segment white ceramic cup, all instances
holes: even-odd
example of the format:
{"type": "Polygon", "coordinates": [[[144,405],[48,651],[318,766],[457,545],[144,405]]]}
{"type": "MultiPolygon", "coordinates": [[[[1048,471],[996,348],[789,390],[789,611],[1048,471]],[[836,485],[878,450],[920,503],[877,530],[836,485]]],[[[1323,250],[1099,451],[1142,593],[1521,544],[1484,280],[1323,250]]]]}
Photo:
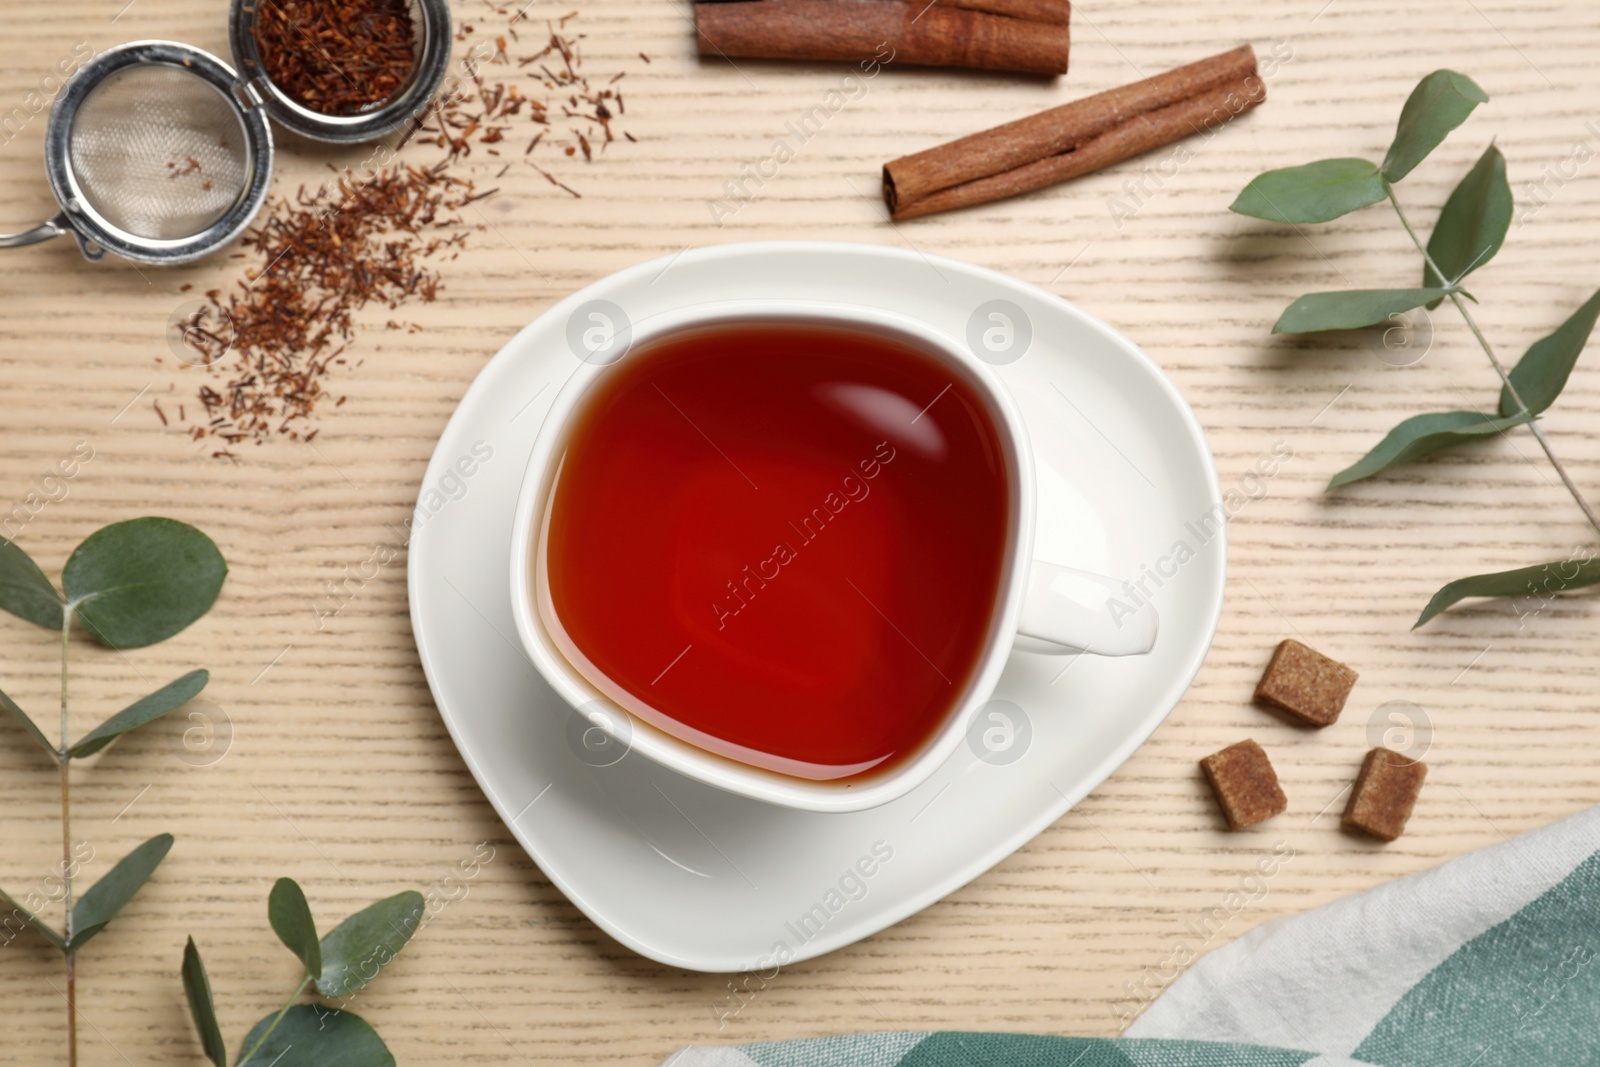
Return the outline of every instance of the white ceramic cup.
{"type": "Polygon", "coordinates": [[[1036,489],[1029,436],[1013,399],[988,365],[953,339],[909,318],[852,305],[772,300],[713,302],[626,325],[631,340],[618,346],[601,317],[567,332],[573,338],[597,329],[594,348],[605,349],[605,360],[575,358],[575,370],[556,397],[535,442],[520,491],[511,543],[510,597],[519,638],[532,663],[579,717],[577,734],[610,751],[606,765],[644,757],[684,775],[728,791],[787,807],[826,812],[857,811],[893,801],[926,780],[960,746],[971,717],[991,698],[1012,649],[1048,654],[1138,655],[1152,650],[1157,636],[1157,615],[1152,605],[1119,619],[1110,612],[1110,599],[1123,590],[1125,582],[1032,559],[1036,489]],[[654,339],[692,327],[735,321],[806,321],[886,334],[907,342],[964,377],[985,402],[1005,448],[1011,504],[1007,550],[985,647],[965,690],[922,750],[882,773],[832,783],[789,776],[716,754],[671,731],[672,720],[603,677],[587,677],[574,663],[551,606],[544,570],[543,535],[572,417],[596,379],[654,339]]]}

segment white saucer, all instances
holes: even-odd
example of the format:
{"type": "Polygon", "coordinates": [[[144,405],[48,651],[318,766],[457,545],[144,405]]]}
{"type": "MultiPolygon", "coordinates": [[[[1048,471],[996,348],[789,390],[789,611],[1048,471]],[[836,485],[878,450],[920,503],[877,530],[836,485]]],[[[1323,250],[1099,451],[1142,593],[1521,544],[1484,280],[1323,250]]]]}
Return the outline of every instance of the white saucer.
{"type": "Polygon", "coordinates": [[[728,245],[686,252],[621,271],[560,302],[512,339],[474,381],[440,440],[423,484],[408,555],[411,615],[420,657],[445,723],[475,777],[516,838],[554,883],[601,928],[634,951],[664,963],[700,971],[736,972],[819,955],[881,930],[973,879],[1029,840],[1109,775],[1165,718],[1199,670],[1216,628],[1223,596],[1225,545],[1216,472],[1195,415],[1158,367],[1123,336],[1051,294],[989,270],[951,260],[871,245],[784,242],[728,245]],[[569,742],[570,710],[533,669],[518,645],[508,597],[509,532],[523,469],[548,404],[578,363],[568,342],[570,318],[593,300],[611,301],[635,319],[712,300],[776,298],[865,304],[914,317],[965,345],[974,313],[990,300],[1008,301],[1025,314],[1032,336],[1025,353],[996,369],[1021,408],[1033,442],[1040,491],[1035,556],[1058,564],[1143,581],[1160,615],[1160,637],[1151,655],[1121,659],[1013,654],[995,695],[1011,724],[989,718],[929,781],[901,800],[862,813],[818,814],[777,808],[702,786],[629,753],[612,766],[590,766],[569,742]]]}

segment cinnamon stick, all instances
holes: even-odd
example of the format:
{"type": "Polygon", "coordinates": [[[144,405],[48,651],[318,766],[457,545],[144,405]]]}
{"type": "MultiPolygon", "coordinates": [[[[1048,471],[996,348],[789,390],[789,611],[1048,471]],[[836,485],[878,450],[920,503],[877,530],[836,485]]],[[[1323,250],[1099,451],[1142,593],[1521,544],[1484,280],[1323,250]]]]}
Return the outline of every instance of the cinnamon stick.
{"type": "MultiPolygon", "coordinates": [[[[932,0],[939,6],[977,11],[1034,21],[1068,25],[1070,21],[1070,0],[932,0]]],[[[917,10],[930,6],[929,0],[901,0],[915,6],[917,10]]]]}
{"type": "Polygon", "coordinates": [[[893,0],[713,0],[695,3],[698,51],[704,56],[843,61],[968,68],[1050,75],[1066,73],[1070,40],[1068,5],[1062,0],[939,0],[932,4],[893,0]],[[995,12],[1000,10],[1049,14],[1048,20],[995,12]]]}
{"type": "Polygon", "coordinates": [[[1265,100],[1265,85],[1257,73],[1255,52],[1248,44],[1228,52],[893,161],[883,168],[883,190],[892,218],[900,220],[996,201],[1089,173],[1220,125],[1265,100]]]}

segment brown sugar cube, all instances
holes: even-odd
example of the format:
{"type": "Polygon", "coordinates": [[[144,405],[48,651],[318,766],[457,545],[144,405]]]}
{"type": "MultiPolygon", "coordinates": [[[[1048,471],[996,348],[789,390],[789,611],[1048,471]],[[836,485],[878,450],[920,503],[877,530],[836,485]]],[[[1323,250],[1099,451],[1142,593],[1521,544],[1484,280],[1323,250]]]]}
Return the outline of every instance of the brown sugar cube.
{"type": "Polygon", "coordinates": [[[1324,727],[1336,721],[1358,676],[1354,670],[1319,653],[1298,641],[1284,640],[1277,647],[1255,690],[1254,701],[1278,708],[1313,726],[1324,727]]]}
{"type": "Polygon", "coordinates": [[[1288,803],[1266,754],[1256,742],[1246,739],[1201,760],[1200,765],[1210,783],[1227,820],[1230,830],[1238,831],[1261,822],[1284,811],[1288,803]]]}
{"type": "Polygon", "coordinates": [[[1412,812],[1427,771],[1426,765],[1419,760],[1412,760],[1380,746],[1368,752],[1341,820],[1344,827],[1364,832],[1385,841],[1393,841],[1401,835],[1412,812]]]}

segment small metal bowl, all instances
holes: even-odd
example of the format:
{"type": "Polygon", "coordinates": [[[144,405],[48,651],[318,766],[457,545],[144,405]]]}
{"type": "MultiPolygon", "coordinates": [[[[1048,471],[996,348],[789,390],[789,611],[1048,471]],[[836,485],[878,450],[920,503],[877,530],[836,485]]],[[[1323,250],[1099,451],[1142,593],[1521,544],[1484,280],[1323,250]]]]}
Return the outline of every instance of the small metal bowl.
{"type": "Polygon", "coordinates": [[[332,143],[352,143],[372,140],[398,129],[426,109],[448,72],[452,35],[452,23],[447,0],[409,0],[416,37],[414,48],[415,60],[411,76],[402,89],[385,102],[356,115],[337,116],[320,113],[294,101],[266,76],[253,30],[259,5],[273,0],[234,0],[230,8],[229,27],[230,46],[242,78],[261,97],[268,115],[281,126],[310,139],[332,143]]]}

